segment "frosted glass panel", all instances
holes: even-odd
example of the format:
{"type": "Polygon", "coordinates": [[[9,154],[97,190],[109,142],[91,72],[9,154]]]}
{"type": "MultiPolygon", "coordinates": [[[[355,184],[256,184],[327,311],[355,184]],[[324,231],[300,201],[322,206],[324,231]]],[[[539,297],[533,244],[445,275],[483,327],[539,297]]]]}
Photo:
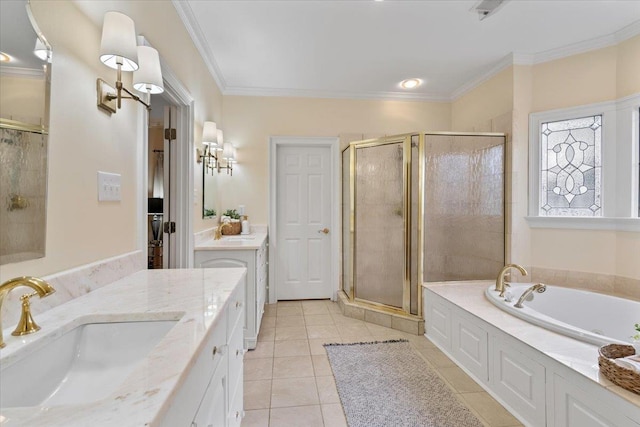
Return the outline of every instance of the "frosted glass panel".
{"type": "Polygon", "coordinates": [[[403,191],[403,155],[401,142],[356,149],[356,172],[355,253],[356,297],[362,299],[401,308],[403,304],[404,262],[403,191]]]}
{"type": "Polygon", "coordinates": [[[1,128],[0,135],[0,264],[16,262],[43,257],[45,248],[47,155],[47,136],[37,133],[1,128]]]}
{"type": "Polygon", "coordinates": [[[425,141],[425,215],[424,238],[424,280],[429,282],[457,280],[494,279],[504,263],[504,137],[435,135],[427,135],[425,141]]]}

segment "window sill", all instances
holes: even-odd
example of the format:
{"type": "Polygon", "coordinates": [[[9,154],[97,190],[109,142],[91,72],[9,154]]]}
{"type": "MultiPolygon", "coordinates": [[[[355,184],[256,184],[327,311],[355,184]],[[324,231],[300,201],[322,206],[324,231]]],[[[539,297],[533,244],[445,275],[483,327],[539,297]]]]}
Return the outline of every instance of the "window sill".
{"type": "Polygon", "coordinates": [[[624,218],[602,217],[551,217],[529,216],[525,218],[531,228],[575,229],[590,230],[612,230],[621,231],[640,232],[640,218],[624,218]]]}

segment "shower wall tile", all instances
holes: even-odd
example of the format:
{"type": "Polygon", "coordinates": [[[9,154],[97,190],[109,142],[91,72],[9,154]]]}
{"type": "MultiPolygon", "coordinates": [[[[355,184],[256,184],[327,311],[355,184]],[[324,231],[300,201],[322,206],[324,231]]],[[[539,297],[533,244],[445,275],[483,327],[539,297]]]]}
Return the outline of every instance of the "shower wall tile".
{"type": "Polygon", "coordinates": [[[391,328],[392,324],[392,315],[377,312],[366,310],[365,312],[364,321],[382,326],[391,328]]]}

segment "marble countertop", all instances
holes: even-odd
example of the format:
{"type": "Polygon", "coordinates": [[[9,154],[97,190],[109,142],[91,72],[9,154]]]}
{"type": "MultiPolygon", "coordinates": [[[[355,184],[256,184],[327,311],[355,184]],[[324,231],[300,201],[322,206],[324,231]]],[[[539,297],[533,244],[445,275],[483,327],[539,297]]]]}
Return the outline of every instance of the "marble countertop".
{"type": "Polygon", "coordinates": [[[258,250],[267,237],[267,232],[255,232],[247,235],[225,235],[219,240],[209,239],[197,244],[194,248],[195,251],[222,250],[258,250]]]}
{"type": "Polygon", "coordinates": [[[616,385],[600,374],[598,363],[598,346],[577,340],[551,331],[529,323],[500,309],[487,300],[484,293],[489,286],[495,285],[495,281],[446,282],[423,284],[423,287],[430,290],[479,318],[566,366],[624,398],[635,405],[640,406],[640,395],[635,394],[616,385]]]}
{"type": "Polygon", "coordinates": [[[0,420],[1,427],[25,426],[36,427],[137,426],[151,426],[158,425],[204,345],[204,338],[216,323],[227,304],[230,295],[246,274],[245,268],[208,269],[143,270],[38,315],[36,320],[42,328],[38,333],[21,337],[10,336],[11,328],[3,330],[7,346],[0,351],[0,363],[7,367],[33,349],[51,341],[80,324],[95,322],[150,320],[179,320],[150,353],[108,398],[85,404],[62,406],[1,409],[0,420]]]}

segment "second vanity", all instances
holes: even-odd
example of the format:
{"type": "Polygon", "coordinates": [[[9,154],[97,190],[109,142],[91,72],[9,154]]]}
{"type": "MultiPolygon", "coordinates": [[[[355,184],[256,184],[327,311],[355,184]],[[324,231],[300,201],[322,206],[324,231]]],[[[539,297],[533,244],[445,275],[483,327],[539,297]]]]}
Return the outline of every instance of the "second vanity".
{"type": "Polygon", "coordinates": [[[255,349],[267,295],[268,241],[266,232],[257,232],[247,235],[238,235],[224,236],[219,240],[209,239],[195,246],[194,264],[195,268],[220,268],[243,267],[247,269],[247,276],[245,294],[246,301],[245,318],[244,343],[246,349],[255,349]]]}
{"type": "Polygon", "coordinates": [[[37,427],[132,426],[239,426],[243,416],[243,355],[244,295],[246,272],[244,268],[220,269],[143,270],[38,315],[37,320],[42,328],[38,333],[16,338],[5,332],[7,346],[0,351],[1,386],[0,405],[0,423],[3,427],[24,426],[37,427]],[[66,362],[65,353],[78,353],[69,358],[75,360],[70,368],[66,362]],[[144,346],[142,353],[131,355],[144,346]],[[59,380],[60,386],[48,384],[59,380]]]}

